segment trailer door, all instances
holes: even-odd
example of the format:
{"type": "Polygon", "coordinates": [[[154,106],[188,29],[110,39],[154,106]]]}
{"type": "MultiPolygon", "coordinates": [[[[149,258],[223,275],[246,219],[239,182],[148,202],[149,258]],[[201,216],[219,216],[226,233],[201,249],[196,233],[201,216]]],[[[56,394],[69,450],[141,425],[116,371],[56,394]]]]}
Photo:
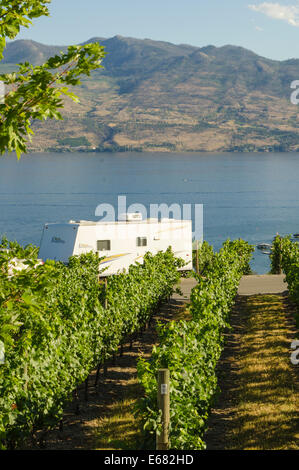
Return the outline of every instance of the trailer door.
{"type": "Polygon", "coordinates": [[[74,253],[74,249],[78,232],[79,225],[75,224],[48,224],[44,226],[42,238],[39,252],[39,256],[44,262],[48,259],[62,262],[67,263],[69,259],[74,253]]]}

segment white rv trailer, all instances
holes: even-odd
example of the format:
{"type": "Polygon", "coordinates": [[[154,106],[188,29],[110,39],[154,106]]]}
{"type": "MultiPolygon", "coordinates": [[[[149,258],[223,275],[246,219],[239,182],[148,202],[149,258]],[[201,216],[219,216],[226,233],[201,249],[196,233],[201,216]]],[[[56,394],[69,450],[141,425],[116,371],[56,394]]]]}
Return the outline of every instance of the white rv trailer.
{"type": "Polygon", "coordinates": [[[44,262],[48,259],[67,263],[70,256],[91,252],[98,253],[99,257],[103,258],[100,264],[100,270],[105,269],[100,275],[104,277],[122,272],[127,272],[129,266],[137,262],[142,264],[144,253],[149,252],[155,254],[159,251],[165,251],[170,245],[175,256],[184,260],[186,264],[181,270],[192,270],[192,220],[160,219],[150,219],[142,220],[141,213],[129,213],[124,215],[116,222],[72,221],[62,224],[51,223],[44,226],[40,247],[39,256],[44,262]]]}

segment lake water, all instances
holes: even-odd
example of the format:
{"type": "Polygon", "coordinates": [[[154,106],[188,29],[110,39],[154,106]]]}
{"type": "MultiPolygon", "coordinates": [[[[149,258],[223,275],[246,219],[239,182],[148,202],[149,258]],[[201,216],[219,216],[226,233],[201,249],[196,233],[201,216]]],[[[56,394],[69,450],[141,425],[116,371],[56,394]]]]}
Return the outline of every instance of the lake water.
{"type": "MultiPolygon", "coordinates": [[[[242,238],[252,243],[271,242],[276,232],[283,234],[299,232],[299,153],[231,154],[179,153],[92,153],[54,154],[53,153],[24,155],[19,162],[14,155],[0,157],[0,233],[23,244],[30,243],[39,244],[43,225],[47,222],[65,222],[71,219],[96,220],[95,209],[100,203],[111,203],[116,209],[118,195],[127,195],[127,204],[140,203],[147,207],[151,204],[204,204],[204,238],[218,249],[226,238],[242,238]]],[[[260,274],[269,271],[269,257],[256,250],[251,267],[260,274]]]]}

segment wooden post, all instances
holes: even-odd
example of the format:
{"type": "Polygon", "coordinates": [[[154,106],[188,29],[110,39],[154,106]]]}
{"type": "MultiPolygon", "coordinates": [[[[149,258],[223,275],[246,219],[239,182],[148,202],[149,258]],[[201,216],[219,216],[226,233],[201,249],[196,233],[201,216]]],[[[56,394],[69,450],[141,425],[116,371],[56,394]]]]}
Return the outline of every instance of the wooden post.
{"type": "Polygon", "coordinates": [[[279,253],[279,270],[278,274],[281,274],[282,272],[282,239],[280,236],[279,240],[280,238],[279,253]]]}
{"type": "Polygon", "coordinates": [[[85,381],[85,394],[84,392],[85,401],[88,401],[88,386],[89,376],[88,376],[85,381]]]}
{"type": "Polygon", "coordinates": [[[75,404],[75,414],[78,415],[80,414],[80,409],[79,398],[78,391],[77,388],[74,392],[75,404]]]}
{"type": "Polygon", "coordinates": [[[196,240],[196,273],[199,274],[199,251],[198,240],[196,240]]]}
{"type": "Polygon", "coordinates": [[[105,277],[105,308],[106,310],[108,306],[107,297],[107,277],[105,277]]]}
{"type": "MultiPolygon", "coordinates": [[[[24,367],[24,375],[25,381],[24,386],[24,390],[27,391],[28,385],[28,364],[26,363],[24,367]]],[[[26,356],[27,358],[27,354],[26,352],[26,356]]]]}
{"type": "Polygon", "coordinates": [[[62,433],[63,431],[63,419],[61,419],[59,423],[59,432],[62,433]]]}
{"type": "Polygon", "coordinates": [[[25,381],[24,386],[24,391],[27,392],[28,386],[29,377],[28,372],[28,351],[29,350],[25,351],[25,359],[26,361],[24,367],[24,377],[25,381]]]}
{"type": "Polygon", "coordinates": [[[95,379],[95,383],[94,385],[96,389],[97,387],[99,376],[101,365],[101,363],[99,363],[97,367],[97,370],[95,379]]]}
{"type": "Polygon", "coordinates": [[[158,407],[162,412],[162,427],[161,434],[156,436],[156,450],[168,450],[169,446],[169,432],[170,410],[169,382],[169,369],[159,369],[158,372],[158,392],[157,397],[158,403],[158,407]]]}

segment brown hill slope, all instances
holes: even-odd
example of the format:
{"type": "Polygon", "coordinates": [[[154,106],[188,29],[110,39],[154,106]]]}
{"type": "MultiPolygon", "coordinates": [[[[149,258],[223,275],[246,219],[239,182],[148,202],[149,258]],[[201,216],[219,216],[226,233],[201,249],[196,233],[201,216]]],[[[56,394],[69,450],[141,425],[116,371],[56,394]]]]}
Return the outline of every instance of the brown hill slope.
{"type": "MultiPolygon", "coordinates": [[[[243,48],[232,46],[198,48],[186,45],[176,45],[158,41],[133,39],[117,36],[109,39],[94,38],[89,41],[100,41],[108,53],[103,63],[106,69],[96,72],[76,90],[82,100],[80,105],[66,104],[64,122],[35,123],[36,135],[31,146],[33,150],[56,150],[61,151],[75,149],[167,151],[290,151],[299,150],[298,107],[290,103],[291,81],[299,79],[299,59],[280,62],[261,57],[243,48]]],[[[14,41],[9,44],[0,69],[15,67],[10,64],[26,60],[39,63],[64,47],[42,45],[31,41],[14,41]]]]}

